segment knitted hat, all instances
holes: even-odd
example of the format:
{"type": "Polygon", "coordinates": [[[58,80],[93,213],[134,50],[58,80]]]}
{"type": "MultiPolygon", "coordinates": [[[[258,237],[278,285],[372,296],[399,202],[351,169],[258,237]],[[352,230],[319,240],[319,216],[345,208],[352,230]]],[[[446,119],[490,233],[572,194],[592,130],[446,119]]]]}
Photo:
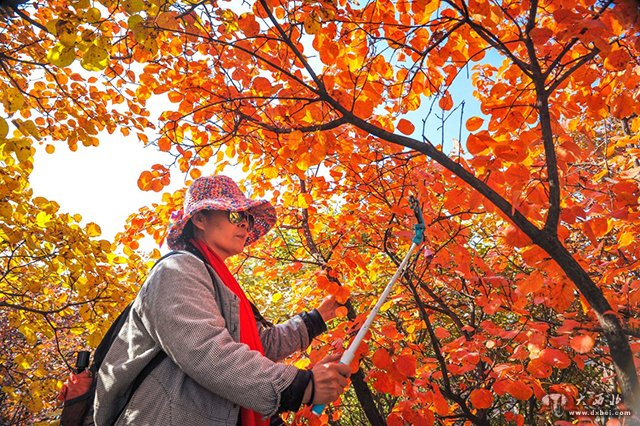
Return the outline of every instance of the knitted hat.
{"type": "Polygon", "coordinates": [[[246,198],[235,182],[230,177],[220,175],[197,178],[188,189],[184,200],[183,209],[173,213],[168,230],[167,243],[170,249],[175,250],[184,248],[186,242],[183,238],[183,229],[195,213],[204,210],[235,211],[246,211],[254,217],[254,225],[249,232],[247,244],[251,244],[267,233],[275,223],[277,218],[275,208],[266,200],[254,200],[246,198]]]}

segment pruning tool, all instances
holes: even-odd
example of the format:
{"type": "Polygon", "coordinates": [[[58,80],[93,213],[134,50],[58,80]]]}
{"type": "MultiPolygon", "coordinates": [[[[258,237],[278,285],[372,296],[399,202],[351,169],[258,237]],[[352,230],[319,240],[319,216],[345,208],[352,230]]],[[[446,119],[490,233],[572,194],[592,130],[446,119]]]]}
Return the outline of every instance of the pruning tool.
{"type": "MultiPolygon", "coordinates": [[[[409,204],[415,215],[417,222],[414,226],[414,236],[412,240],[412,244],[409,250],[377,302],[348,348],[343,354],[339,362],[346,365],[350,364],[354,357],[357,350],[365,336],[381,307],[390,293],[392,288],[395,283],[404,273],[410,258],[419,245],[423,242],[425,227],[422,211],[418,201],[414,196],[409,196],[409,204]]],[[[319,415],[324,411],[325,405],[319,404],[314,404],[311,410],[314,414],[319,415]]]]}

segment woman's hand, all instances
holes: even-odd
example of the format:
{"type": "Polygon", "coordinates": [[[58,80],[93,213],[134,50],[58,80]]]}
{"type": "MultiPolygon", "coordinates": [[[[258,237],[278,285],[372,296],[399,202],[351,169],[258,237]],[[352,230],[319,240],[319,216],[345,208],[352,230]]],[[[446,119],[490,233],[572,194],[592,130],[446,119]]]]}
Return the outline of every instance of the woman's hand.
{"type": "Polygon", "coordinates": [[[325,322],[325,323],[336,317],[336,310],[340,305],[332,294],[323,300],[320,305],[317,309],[325,322]]]}
{"type": "Polygon", "coordinates": [[[348,365],[337,363],[341,355],[337,354],[328,356],[313,367],[313,382],[308,384],[303,398],[303,402],[324,405],[334,401],[344,392],[349,382],[348,379],[351,373],[348,365]],[[313,395],[313,401],[309,401],[312,391],[312,385],[314,388],[313,395]]]}

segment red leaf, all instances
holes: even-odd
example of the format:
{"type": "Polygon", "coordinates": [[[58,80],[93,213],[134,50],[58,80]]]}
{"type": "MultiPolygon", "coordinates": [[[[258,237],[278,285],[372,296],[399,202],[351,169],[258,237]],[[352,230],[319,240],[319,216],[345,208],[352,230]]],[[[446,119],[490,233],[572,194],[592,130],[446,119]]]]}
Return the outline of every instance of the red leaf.
{"type": "Polygon", "coordinates": [[[469,398],[474,407],[478,409],[485,409],[490,407],[493,403],[493,396],[492,392],[486,389],[474,389],[470,394],[469,398]]]}
{"type": "Polygon", "coordinates": [[[553,371],[550,365],[546,363],[539,358],[537,358],[531,361],[527,364],[527,369],[534,377],[539,378],[547,378],[551,375],[553,371]]]}
{"type": "Polygon", "coordinates": [[[396,359],[395,365],[400,373],[407,377],[414,377],[416,372],[416,362],[415,358],[411,356],[404,355],[400,356],[396,359]]]}
{"type": "Polygon", "coordinates": [[[571,365],[571,361],[569,357],[562,351],[557,349],[551,348],[547,348],[542,350],[540,354],[540,359],[544,362],[554,367],[562,369],[569,367],[571,365]]]}
{"type": "Polygon", "coordinates": [[[440,391],[439,387],[434,382],[433,387],[433,403],[437,414],[441,416],[447,416],[449,413],[449,406],[446,400],[440,391]]]}
{"type": "Polygon", "coordinates": [[[524,401],[528,400],[534,394],[531,388],[520,381],[511,381],[507,387],[507,392],[516,398],[524,401]]]}
{"type": "Polygon", "coordinates": [[[388,352],[384,349],[380,347],[374,354],[372,358],[373,364],[379,369],[387,371],[393,364],[390,356],[388,352]]]}

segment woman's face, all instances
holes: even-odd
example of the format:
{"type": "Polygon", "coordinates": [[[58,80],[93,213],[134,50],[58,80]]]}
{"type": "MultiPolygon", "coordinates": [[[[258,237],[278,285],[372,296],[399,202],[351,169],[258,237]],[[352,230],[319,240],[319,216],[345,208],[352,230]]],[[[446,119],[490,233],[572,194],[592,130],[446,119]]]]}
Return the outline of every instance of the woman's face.
{"type": "Polygon", "coordinates": [[[241,253],[245,246],[249,234],[248,223],[246,219],[237,224],[233,224],[229,220],[228,212],[224,211],[201,211],[194,215],[191,220],[194,226],[194,236],[202,240],[223,260],[231,256],[241,253]]]}

